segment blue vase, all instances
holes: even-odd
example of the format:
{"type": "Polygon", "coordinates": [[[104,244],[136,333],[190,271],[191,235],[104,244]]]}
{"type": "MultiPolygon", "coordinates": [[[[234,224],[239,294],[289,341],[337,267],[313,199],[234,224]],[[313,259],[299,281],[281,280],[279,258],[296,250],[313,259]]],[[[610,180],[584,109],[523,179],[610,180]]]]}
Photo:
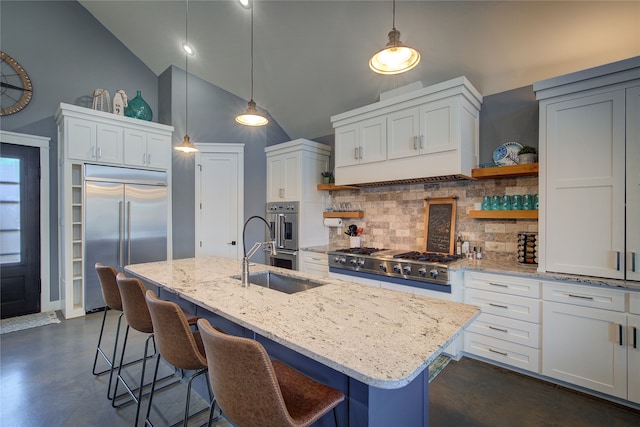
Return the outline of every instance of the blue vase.
{"type": "Polygon", "coordinates": [[[141,91],[138,89],[136,97],[128,101],[128,104],[124,111],[125,116],[139,119],[148,121],[152,120],[153,115],[152,111],[150,107],[144,100],[141,95],[141,91]]]}

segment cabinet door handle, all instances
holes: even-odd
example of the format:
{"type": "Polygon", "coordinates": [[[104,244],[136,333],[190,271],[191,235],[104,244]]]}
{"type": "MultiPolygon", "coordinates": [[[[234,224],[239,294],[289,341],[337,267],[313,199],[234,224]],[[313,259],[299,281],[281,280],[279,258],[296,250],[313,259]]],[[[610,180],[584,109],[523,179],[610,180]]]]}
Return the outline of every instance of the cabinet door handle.
{"type": "Polygon", "coordinates": [[[363,159],[363,148],[361,145],[359,148],[359,158],[362,159],[363,159]]]}
{"type": "Polygon", "coordinates": [[[637,341],[638,332],[636,327],[633,327],[632,330],[632,334],[633,348],[636,349],[638,348],[637,341]]]}
{"type": "Polygon", "coordinates": [[[359,149],[360,148],[356,147],[354,149],[354,159],[357,160],[358,158],[359,149]]]}
{"type": "Polygon", "coordinates": [[[619,345],[622,346],[623,346],[623,330],[624,332],[623,326],[622,324],[618,324],[619,340],[619,345]]]}
{"type": "Polygon", "coordinates": [[[509,355],[507,354],[509,353],[505,352],[499,351],[491,348],[487,349],[491,352],[505,356],[509,355]]]}
{"type": "Polygon", "coordinates": [[[91,151],[91,157],[96,158],[97,156],[97,148],[96,146],[92,146],[91,151]]]}
{"type": "Polygon", "coordinates": [[[636,254],[635,252],[631,252],[631,270],[632,272],[636,272],[636,254]]]}
{"type": "Polygon", "coordinates": [[[508,309],[508,306],[507,305],[503,305],[494,303],[489,303],[489,305],[494,307],[508,309]]]}
{"type": "Polygon", "coordinates": [[[494,330],[506,333],[508,332],[508,330],[503,328],[500,328],[490,325],[488,327],[493,330],[494,330]]]}
{"type": "Polygon", "coordinates": [[[142,163],[145,164],[147,164],[147,157],[146,153],[143,153],[142,163]]]}
{"type": "Polygon", "coordinates": [[[419,136],[420,140],[420,148],[422,149],[426,148],[424,146],[424,135],[421,135],[419,136]]]}
{"type": "Polygon", "coordinates": [[[621,255],[620,251],[616,251],[616,270],[619,271],[620,271],[620,259],[621,255]]]}
{"type": "Polygon", "coordinates": [[[572,298],[576,298],[588,300],[594,301],[594,297],[590,296],[586,296],[573,294],[566,294],[570,297],[572,298]]]}
{"type": "Polygon", "coordinates": [[[414,136],[413,139],[413,149],[416,150],[417,150],[417,136],[414,136]]]}
{"type": "Polygon", "coordinates": [[[151,153],[147,154],[147,164],[150,165],[151,163],[151,154],[149,154],[151,153]]]}
{"type": "Polygon", "coordinates": [[[102,150],[100,146],[98,149],[98,158],[102,158],[102,150]]]}

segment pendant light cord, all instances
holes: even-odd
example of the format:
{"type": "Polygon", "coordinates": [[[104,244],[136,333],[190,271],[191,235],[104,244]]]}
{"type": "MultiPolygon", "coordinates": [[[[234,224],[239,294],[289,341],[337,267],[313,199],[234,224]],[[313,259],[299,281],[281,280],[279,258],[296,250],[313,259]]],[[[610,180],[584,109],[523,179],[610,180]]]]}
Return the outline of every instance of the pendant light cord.
{"type": "Polygon", "coordinates": [[[253,100],[254,86],[254,4],[252,1],[251,8],[251,43],[250,47],[251,55],[251,100],[253,100]]]}
{"type": "Polygon", "coordinates": [[[394,31],[395,29],[395,0],[393,0],[392,14],[393,16],[392,23],[392,27],[394,31]]]}
{"type": "MultiPolygon", "coordinates": [[[[185,51],[185,134],[188,134],[188,58],[189,54],[185,51]]],[[[187,46],[189,46],[188,31],[189,0],[186,0],[186,7],[185,30],[185,42],[187,46]]]]}

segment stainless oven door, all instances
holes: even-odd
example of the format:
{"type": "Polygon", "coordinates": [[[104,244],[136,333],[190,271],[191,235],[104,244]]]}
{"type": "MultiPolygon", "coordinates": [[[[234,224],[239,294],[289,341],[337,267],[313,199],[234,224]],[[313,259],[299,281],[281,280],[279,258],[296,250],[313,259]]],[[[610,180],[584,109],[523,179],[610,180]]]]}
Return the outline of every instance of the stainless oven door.
{"type": "Polygon", "coordinates": [[[271,229],[271,233],[270,240],[276,242],[276,248],[279,252],[282,249],[292,251],[296,251],[298,248],[298,213],[269,213],[267,216],[267,221],[270,225],[271,229]]]}
{"type": "Polygon", "coordinates": [[[276,255],[270,255],[270,251],[265,251],[265,255],[266,259],[268,265],[284,268],[292,270],[297,270],[297,251],[284,250],[278,249],[276,255]]]}

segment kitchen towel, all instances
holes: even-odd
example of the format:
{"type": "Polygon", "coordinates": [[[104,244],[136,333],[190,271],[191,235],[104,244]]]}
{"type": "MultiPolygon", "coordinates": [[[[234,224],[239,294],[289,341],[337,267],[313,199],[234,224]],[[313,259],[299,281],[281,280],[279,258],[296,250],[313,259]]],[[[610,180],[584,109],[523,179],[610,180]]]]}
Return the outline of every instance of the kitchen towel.
{"type": "Polygon", "coordinates": [[[327,227],[339,227],[339,228],[343,227],[343,222],[342,218],[325,218],[324,221],[324,225],[327,227]]]}

